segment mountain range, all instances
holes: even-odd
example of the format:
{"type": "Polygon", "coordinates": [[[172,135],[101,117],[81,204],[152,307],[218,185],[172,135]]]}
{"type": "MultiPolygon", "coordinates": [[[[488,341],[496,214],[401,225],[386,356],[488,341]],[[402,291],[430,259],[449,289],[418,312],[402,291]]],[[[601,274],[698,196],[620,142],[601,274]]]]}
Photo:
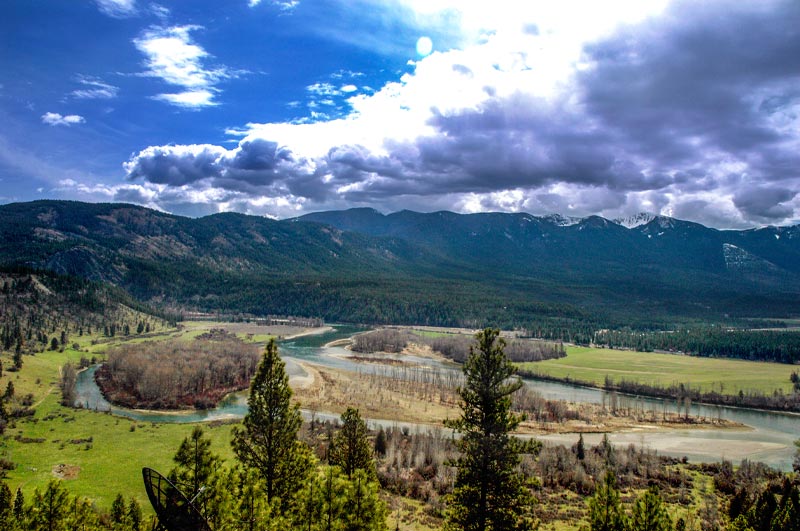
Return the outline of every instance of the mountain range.
{"type": "Polygon", "coordinates": [[[481,326],[523,326],[535,319],[572,319],[619,323],[743,317],[782,317],[800,314],[800,226],[770,227],[747,230],[719,230],[664,216],[644,214],[618,221],[595,216],[576,218],[509,213],[458,214],[450,212],[419,213],[406,210],[387,215],[365,208],[315,213],[280,221],[229,212],[191,219],[128,204],[96,204],[62,201],[38,201],[0,205],[0,265],[47,270],[118,285],[140,300],[189,309],[260,314],[274,313],[321,316],[329,320],[481,326]]]}

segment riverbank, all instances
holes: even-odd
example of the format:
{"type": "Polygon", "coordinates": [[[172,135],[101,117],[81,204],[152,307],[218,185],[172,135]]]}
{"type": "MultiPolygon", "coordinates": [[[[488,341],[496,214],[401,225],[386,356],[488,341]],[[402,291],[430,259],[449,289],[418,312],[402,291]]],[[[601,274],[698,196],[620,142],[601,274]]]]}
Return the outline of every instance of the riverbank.
{"type": "MultiPolygon", "coordinates": [[[[347,407],[357,407],[365,418],[391,419],[404,422],[441,426],[444,419],[457,417],[461,414],[460,399],[454,387],[443,386],[434,379],[427,380],[419,375],[412,375],[392,377],[364,372],[356,372],[304,362],[299,363],[308,376],[290,379],[296,398],[307,410],[340,415],[347,407]]],[[[659,432],[680,429],[748,429],[743,425],[725,420],[684,417],[676,414],[626,410],[614,413],[597,404],[548,401],[535,397],[529,397],[529,408],[542,408],[547,413],[527,414],[531,419],[521,423],[517,433],[531,435],[559,433],[659,432]]]]}
{"type": "MultiPolygon", "coordinates": [[[[517,374],[524,378],[554,382],[600,390],[601,391],[619,393],[634,397],[645,397],[663,400],[672,400],[687,407],[693,403],[714,406],[723,406],[758,411],[776,412],[790,414],[800,414],[800,395],[796,394],[791,395],[775,394],[771,396],[761,395],[747,395],[743,393],[736,395],[730,395],[713,392],[704,392],[681,385],[675,385],[668,387],[661,387],[623,380],[617,383],[608,377],[601,386],[594,381],[577,379],[569,376],[561,377],[533,370],[518,369],[517,374]]],[[[533,365],[527,362],[526,366],[533,365]]]]}

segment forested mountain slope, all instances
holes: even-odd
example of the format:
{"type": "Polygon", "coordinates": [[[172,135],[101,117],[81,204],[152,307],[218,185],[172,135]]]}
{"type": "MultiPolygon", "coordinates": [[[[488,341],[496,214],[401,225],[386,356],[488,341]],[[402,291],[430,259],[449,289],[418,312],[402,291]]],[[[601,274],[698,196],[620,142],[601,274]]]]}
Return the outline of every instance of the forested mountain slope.
{"type": "Polygon", "coordinates": [[[723,319],[728,316],[784,316],[800,313],[800,232],[797,227],[722,232],[671,218],[649,216],[631,225],[595,217],[582,219],[494,213],[465,215],[443,212],[424,214],[406,211],[385,216],[371,209],[318,213],[283,221],[231,213],[192,219],[125,204],[93,204],[59,201],[39,201],[0,206],[0,264],[41,269],[116,284],[141,300],[173,304],[192,309],[321,316],[329,320],[480,326],[484,325],[521,326],[539,319],[605,322],[656,322],[698,318],[723,319]]]}

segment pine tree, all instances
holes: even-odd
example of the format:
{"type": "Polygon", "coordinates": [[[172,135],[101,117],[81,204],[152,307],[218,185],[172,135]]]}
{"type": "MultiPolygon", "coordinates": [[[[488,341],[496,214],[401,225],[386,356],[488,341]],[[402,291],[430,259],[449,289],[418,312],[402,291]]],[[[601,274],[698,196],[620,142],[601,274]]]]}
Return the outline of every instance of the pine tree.
{"type": "Polygon", "coordinates": [[[118,493],[116,497],[112,503],[110,516],[112,521],[118,529],[120,527],[125,523],[126,511],[125,502],[122,494],[118,493]]]}
{"type": "Polygon", "coordinates": [[[33,500],[33,506],[37,509],[31,512],[31,526],[35,529],[41,529],[51,531],[66,529],[66,520],[69,514],[69,495],[59,480],[51,480],[42,494],[38,489],[34,491],[33,500]]]}
{"type": "Polygon", "coordinates": [[[595,494],[589,501],[589,517],[590,527],[592,531],[625,531],[626,527],[626,520],[620,500],[620,494],[617,488],[616,478],[612,470],[608,469],[602,481],[597,487],[595,494]]]}
{"type": "Polygon", "coordinates": [[[584,440],[582,434],[580,434],[579,439],[576,445],[575,449],[575,453],[578,460],[583,461],[585,457],[585,445],[584,440]]]}
{"type": "Polygon", "coordinates": [[[0,529],[9,529],[11,526],[11,521],[13,513],[13,496],[10,489],[6,483],[0,480],[0,529]]]}
{"type": "Polygon", "coordinates": [[[135,498],[131,497],[129,501],[127,512],[127,519],[129,526],[132,531],[140,531],[142,526],[142,512],[141,507],[138,502],[135,498]]]}
{"type": "Polygon", "coordinates": [[[20,488],[18,488],[15,495],[14,504],[13,514],[16,521],[19,526],[22,527],[25,517],[25,512],[24,507],[25,503],[24,496],[20,488]]]}
{"type": "Polygon", "coordinates": [[[219,466],[219,457],[210,451],[211,441],[205,436],[202,427],[195,426],[190,436],[183,440],[173,459],[177,466],[168,474],[169,479],[191,499],[197,496],[201,488],[209,485],[212,478],[219,466]]]}
{"type": "Polygon", "coordinates": [[[295,496],[307,479],[312,465],[311,450],[295,436],[302,422],[298,404],[291,405],[292,390],[289,385],[284,362],[280,359],[275,341],[270,339],[255,375],[251,382],[247,413],[243,420],[243,426],[234,428],[232,444],[234,452],[243,465],[256,469],[264,480],[267,503],[280,498],[281,509],[287,509],[292,503],[295,496]]]}
{"type": "Polygon", "coordinates": [[[386,434],[382,426],[378,432],[375,439],[374,445],[375,453],[381,456],[385,456],[387,449],[387,445],[386,434]]]}
{"type": "Polygon", "coordinates": [[[522,418],[511,413],[511,395],[522,386],[522,381],[512,378],[516,369],[503,353],[505,342],[500,338],[498,330],[486,329],[476,335],[478,347],[472,347],[463,369],[466,381],[459,391],[462,401],[461,418],[444,423],[462,434],[456,443],[462,454],[454,463],[458,469],[446,523],[447,529],[463,529],[467,531],[530,529],[535,527],[532,509],[533,498],[521,474],[515,470],[524,447],[519,440],[511,438],[509,433],[517,427],[522,418]]]}
{"type": "Polygon", "coordinates": [[[673,528],[671,519],[656,486],[651,486],[647,491],[638,498],[634,504],[632,511],[630,526],[630,531],[669,531],[673,528]]]}
{"type": "Polygon", "coordinates": [[[347,531],[381,531],[386,529],[386,506],[379,496],[379,487],[377,482],[374,478],[370,478],[364,469],[357,469],[349,479],[349,484],[346,490],[346,498],[343,517],[344,526],[347,531]]]}
{"type": "Polygon", "coordinates": [[[361,418],[357,409],[350,407],[341,415],[342,427],[333,439],[329,454],[329,464],[340,467],[350,480],[357,469],[364,470],[369,478],[376,478],[375,466],[372,449],[367,437],[368,430],[366,424],[361,418]]]}

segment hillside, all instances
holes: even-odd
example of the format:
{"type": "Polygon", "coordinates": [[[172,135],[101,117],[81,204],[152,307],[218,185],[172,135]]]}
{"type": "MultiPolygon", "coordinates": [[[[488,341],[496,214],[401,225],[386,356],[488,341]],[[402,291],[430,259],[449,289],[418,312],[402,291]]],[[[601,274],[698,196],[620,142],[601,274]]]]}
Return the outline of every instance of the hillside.
{"type": "Polygon", "coordinates": [[[625,224],[594,216],[583,219],[494,213],[465,215],[443,212],[424,214],[407,211],[386,215],[367,209],[318,213],[283,221],[230,213],[191,219],[126,204],[93,204],[59,201],[41,201],[0,206],[0,264],[41,269],[115,284],[141,300],[199,310],[322,316],[328,320],[479,326],[527,326],[532,322],[662,323],[680,320],[797,315],[800,311],[800,230],[796,227],[723,232],[693,223],[657,216],[646,216],[625,224]]]}

